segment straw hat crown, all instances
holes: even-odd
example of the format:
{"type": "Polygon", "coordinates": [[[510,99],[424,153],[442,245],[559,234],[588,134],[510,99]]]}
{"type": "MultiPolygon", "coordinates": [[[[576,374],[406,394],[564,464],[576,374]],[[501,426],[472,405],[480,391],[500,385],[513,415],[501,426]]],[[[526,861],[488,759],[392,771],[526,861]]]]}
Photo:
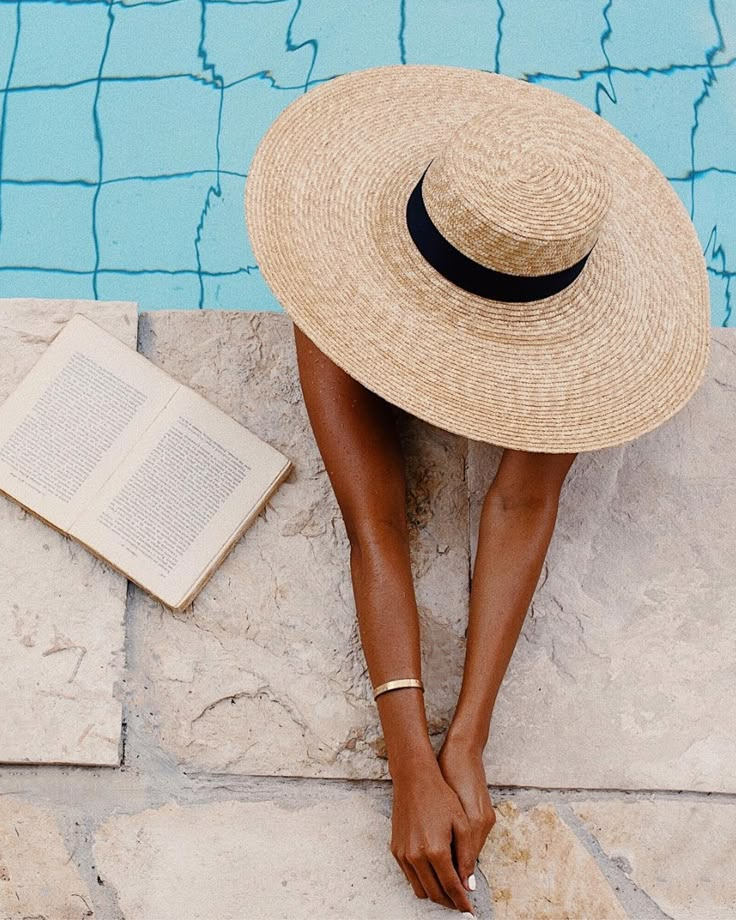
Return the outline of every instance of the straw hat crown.
{"type": "Polygon", "coordinates": [[[570,268],[592,250],[611,201],[612,189],[605,165],[591,156],[589,147],[560,123],[542,113],[531,119],[527,110],[522,116],[511,106],[490,118],[486,113],[466,121],[429,165],[422,180],[422,196],[427,213],[441,235],[467,257],[485,267],[508,274],[526,276],[544,275],[570,268]]]}

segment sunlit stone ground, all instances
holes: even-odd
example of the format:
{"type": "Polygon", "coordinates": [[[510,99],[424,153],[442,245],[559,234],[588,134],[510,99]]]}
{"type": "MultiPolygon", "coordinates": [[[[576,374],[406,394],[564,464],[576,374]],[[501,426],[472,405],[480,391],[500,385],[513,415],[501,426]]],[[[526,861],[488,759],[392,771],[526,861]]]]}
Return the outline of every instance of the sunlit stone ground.
{"type": "MultiPolygon", "coordinates": [[[[293,459],[294,470],[192,605],[177,615],[5,498],[2,502],[0,601],[0,918],[61,920],[298,920],[319,917],[386,920],[448,916],[447,908],[416,898],[390,853],[391,787],[377,714],[357,632],[345,531],[307,419],[296,370],[291,320],[274,312],[160,311],[139,314],[131,303],[0,301],[1,393],[6,396],[74,311],[87,314],[293,459]]],[[[553,541],[497,704],[485,757],[497,820],[479,860],[472,899],[478,918],[734,920],[736,914],[736,710],[731,704],[736,643],[734,544],[736,533],[736,331],[715,327],[707,379],[685,408],[659,429],[626,446],[579,455],[566,482],[553,541]]],[[[470,442],[399,413],[409,476],[412,557],[422,626],[427,709],[433,745],[438,749],[458,692],[479,506],[502,452],[493,445],[470,442]]]]}

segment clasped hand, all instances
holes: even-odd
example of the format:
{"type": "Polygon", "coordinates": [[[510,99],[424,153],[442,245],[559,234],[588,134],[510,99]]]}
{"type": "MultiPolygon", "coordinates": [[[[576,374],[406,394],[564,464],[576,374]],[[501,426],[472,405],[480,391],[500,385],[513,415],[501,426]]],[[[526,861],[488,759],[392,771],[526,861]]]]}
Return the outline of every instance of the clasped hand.
{"type": "Polygon", "coordinates": [[[467,880],[473,874],[477,858],[495,821],[495,815],[488,791],[480,753],[458,750],[445,745],[439,755],[413,760],[409,768],[392,774],[394,795],[393,802],[391,851],[418,897],[430,899],[446,907],[474,913],[466,890],[472,889],[467,880]]]}

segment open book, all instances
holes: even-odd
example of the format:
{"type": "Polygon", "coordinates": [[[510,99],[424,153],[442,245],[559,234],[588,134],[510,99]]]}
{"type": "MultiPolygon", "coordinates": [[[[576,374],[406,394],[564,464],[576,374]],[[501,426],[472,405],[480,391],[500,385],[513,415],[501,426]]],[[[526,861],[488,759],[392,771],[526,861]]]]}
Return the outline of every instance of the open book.
{"type": "Polygon", "coordinates": [[[80,313],[68,321],[22,381],[0,406],[0,491],[61,532],[75,539],[167,606],[177,611],[187,607],[292,469],[291,461],[191,388],[179,383],[145,357],[80,313]]]}

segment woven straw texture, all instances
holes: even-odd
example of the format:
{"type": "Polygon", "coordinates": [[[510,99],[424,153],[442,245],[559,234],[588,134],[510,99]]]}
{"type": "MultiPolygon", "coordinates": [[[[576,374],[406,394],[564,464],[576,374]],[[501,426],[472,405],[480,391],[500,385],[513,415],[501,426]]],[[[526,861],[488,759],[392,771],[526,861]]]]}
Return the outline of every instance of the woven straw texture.
{"type": "Polygon", "coordinates": [[[393,65],[350,72],[312,89],[286,107],[264,134],[251,163],[245,190],[246,223],[260,272],[291,319],[331,360],[372,391],[417,417],[459,435],[513,449],[550,452],[577,452],[619,445],[657,427],[683,407],[703,380],[710,349],[710,303],[706,268],[697,234],[680,200],[654,162],[603,118],[557,92],[497,74],[443,65],[393,65]],[[406,200],[431,160],[424,182],[424,202],[435,225],[454,246],[488,267],[515,274],[544,274],[572,265],[595,244],[582,273],[561,293],[527,303],[498,302],[465,291],[442,276],[417,250],[406,227],[406,200]]]}

